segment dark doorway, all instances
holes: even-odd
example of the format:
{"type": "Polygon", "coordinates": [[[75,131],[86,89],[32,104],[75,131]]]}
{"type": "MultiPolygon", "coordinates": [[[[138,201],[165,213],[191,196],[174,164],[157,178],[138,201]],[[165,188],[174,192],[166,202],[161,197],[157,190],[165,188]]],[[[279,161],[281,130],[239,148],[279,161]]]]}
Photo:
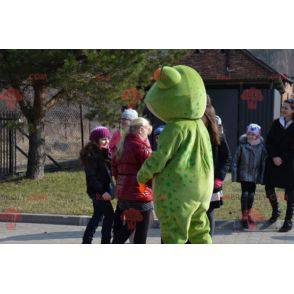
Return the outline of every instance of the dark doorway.
{"type": "Polygon", "coordinates": [[[211,88],[207,87],[207,92],[211,98],[213,106],[215,107],[217,115],[221,117],[223,124],[224,129],[230,149],[231,153],[234,154],[237,145],[238,139],[238,105],[239,89],[234,88],[230,89],[223,89],[211,88]]]}

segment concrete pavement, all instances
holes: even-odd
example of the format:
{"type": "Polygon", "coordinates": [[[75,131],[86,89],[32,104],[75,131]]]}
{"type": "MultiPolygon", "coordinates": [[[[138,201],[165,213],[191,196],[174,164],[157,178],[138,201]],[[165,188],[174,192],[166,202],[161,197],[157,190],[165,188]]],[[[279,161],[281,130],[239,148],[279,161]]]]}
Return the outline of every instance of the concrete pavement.
{"type": "MultiPolygon", "coordinates": [[[[0,222],[0,244],[10,244],[14,243],[25,244],[35,244],[39,243],[48,244],[80,244],[85,227],[85,226],[62,225],[46,224],[20,223],[16,223],[14,228],[7,227],[7,223],[0,222]]],[[[294,230],[287,233],[280,233],[276,231],[281,224],[281,222],[269,227],[264,223],[260,223],[251,231],[242,231],[239,226],[239,222],[236,221],[220,222],[216,229],[215,235],[213,239],[213,243],[218,244],[265,244],[276,243],[280,244],[289,243],[294,243],[294,230]]],[[[148,240],[148,244],[160,244],[160,230],[155,228],[149,229],[148,240]]],[[[101,227],[98,227],[95,239],[93,243],[100,244],[100,233],[101,227]]]]}

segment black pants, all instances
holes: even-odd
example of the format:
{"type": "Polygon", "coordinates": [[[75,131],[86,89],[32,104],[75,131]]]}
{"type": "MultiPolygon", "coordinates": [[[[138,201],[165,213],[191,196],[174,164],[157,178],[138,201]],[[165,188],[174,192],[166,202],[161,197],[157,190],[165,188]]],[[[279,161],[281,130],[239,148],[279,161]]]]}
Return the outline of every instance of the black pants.
{"type": "Polygon", "coordinates": [[[117,231],[118,233],[121,229],[123,225],[122,219],[121,219],[123,211],[124,210],[120,209],[119,204],[117,204],[116,207],[114,215],[113,228],[113,235],[117,235],[117,231]]]}
{"type": "MultiPolygon", "coordinates": [[[[142,217],[143,215],[143,220],[139,222],[137,222],[135,228],[130,229],[128,225],[128,223],[122,223],[121,227],[119,228],[118,226],[114,230],[114,234],[112,243],[115,244],[124,244],[130,236],[131,235],[133,231],[135,231],[134,240],[134,244],[146,244],[147,236],[150,220],[151,215],[152,213],[152,209],[145,211],[141,211],[142,217]]],[[[120,210],[116,211],[118,214],[122,215],[123,211],[119,209],[120,210]]],[[[117,225],[118,225],[119,225],[118,218],[117,221],[117,225]]],[[[116,217],[117,219],[117,214],[116,217]]]]}
{"type": "Polygon", "coordinates": [[[211,238],[214,234],[215,226],[214,209],[213,207],[209,207],[208,212],[207,210],[207,214],[210,224],[210,232],[211,238]]]}
{"type": "Polygon", "coordinates": [[[92,217],[89,222],[84,233],[83,240],[83,244],[88,244],[92,243],[92,240],[100,221],[101,221],[102,217],[103,217],[102,229],[101,234],[101,243],[104,244],[109,244],[111,240],[111,232],[113,221],[114,215],[114,211],[112,205],[110,201],[106,201],[93,199],[93,207],[94,211],[92,217]]]}
{"type": "MultiPolygon", "coordinates": [[[[294,190],[292,189],[285,189],[285,193],[287,196],[287,206],[286,210],[285,221],[292,222],[293,213],[294,209],[294,190]]],[[[275,190],[275,188],[269,185],[267,185],[265,186],[266,194],[267,198],[268,198],[272,205],[273,209],[275,208],[273,205],[274,203],[277,208],[275,209],[278,209],[278,203],[277,196],[275,190]]]]}
{"type": "Polygon", "coordinates": [[[249,210],[253,207],[254,197],[256,189],[256,184],[252,182],[248,182],[242,181],[241,184],[242,195],[241,196],[241,208],[242,212],[248,211],[249,210]]]}

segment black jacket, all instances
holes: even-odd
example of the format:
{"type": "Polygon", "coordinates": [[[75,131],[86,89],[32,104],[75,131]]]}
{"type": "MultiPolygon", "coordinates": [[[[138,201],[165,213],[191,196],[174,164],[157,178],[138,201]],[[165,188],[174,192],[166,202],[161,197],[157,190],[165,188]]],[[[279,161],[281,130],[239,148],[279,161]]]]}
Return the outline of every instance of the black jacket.
{"type": "MultiPolygon", "coordinates": [[[[224,134],[222,134],[221,137],[221,143],[220,145],[216,145],[212,144],[213,161],[214,165],[214,179],[219,179],[223,181],[230,167],[231,157],[229,148],[224,134]]],[[[223,200],[222,199],[218,200],[211,199],[209,210],[214,210],[212,209],[218,208],[223,204],[223,200]]],[[[222,188],[223,187],[217,187],[219,188],[214,188],[213,193],[221,192],[222,188]]]]}
{"type": "Polygon", "coordinates": [[[268,158],[266,164],[266,170],[265,181],[266,185],[273,187],[278,187],[293,190],[294,188],[294,122],[286,129],[282,126],[278,119],[273,122],[273,123],[269,132],[267,136],[266,143],[266,147],[268,154],[268,158]],[[273,157],[280,157],[283,162],[280,166],[275,166],[272,160],[273,157]]]}
{"type": "MultiPolygon", "coordinates": [[[[231,156],[229,148],[224,134],[222,134],[221,139],[221,144],[219,145],[212,145],[212,149],[214,166],[214,179],[219,179],[223,181],[230,167],[231,161],[231,156]]],[[[217,192],[223,188],[221,188],[214,189],[213,193],[217,192]]]]}
{"type": "Polygon", "coordinates": [[[86,162],[84,164],[84,168],[86,175],[87,191],[88,195],[92,198],[97,198],[96,194],[98,193],[101,197],[104,192],[111,192],[110,187],[111,182],[110,167],[110,158],[108,150],[104,149],[98,150],[93,150],[88,154],[86,162]]]}

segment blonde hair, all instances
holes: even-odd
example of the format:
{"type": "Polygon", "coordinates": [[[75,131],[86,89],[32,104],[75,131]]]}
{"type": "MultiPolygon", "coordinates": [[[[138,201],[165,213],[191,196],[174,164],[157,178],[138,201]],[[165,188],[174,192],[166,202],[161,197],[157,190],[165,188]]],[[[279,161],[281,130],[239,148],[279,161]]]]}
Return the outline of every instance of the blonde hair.
{"type": "Polygon", "coordinates": [[[149,121],[145,118],[141,117],[137,117],[139,118],[132,120],[130,125],[128,129],[124,134],[118,145],[117,152],[117,157],[120,158],[124,150],[124,146],[125,138],[128,134],[136,134],[140,128],[141,127],[145,125],[149,125],[151,126],[149,121]]]}
{"type": "Polygon", "coordinates": [[[145,125],[150,125],[150,123],[146,118],[140,117],[132,121],[129,127],[128,133],[135,134],[139,129],[141,127],[145,125]]]}

